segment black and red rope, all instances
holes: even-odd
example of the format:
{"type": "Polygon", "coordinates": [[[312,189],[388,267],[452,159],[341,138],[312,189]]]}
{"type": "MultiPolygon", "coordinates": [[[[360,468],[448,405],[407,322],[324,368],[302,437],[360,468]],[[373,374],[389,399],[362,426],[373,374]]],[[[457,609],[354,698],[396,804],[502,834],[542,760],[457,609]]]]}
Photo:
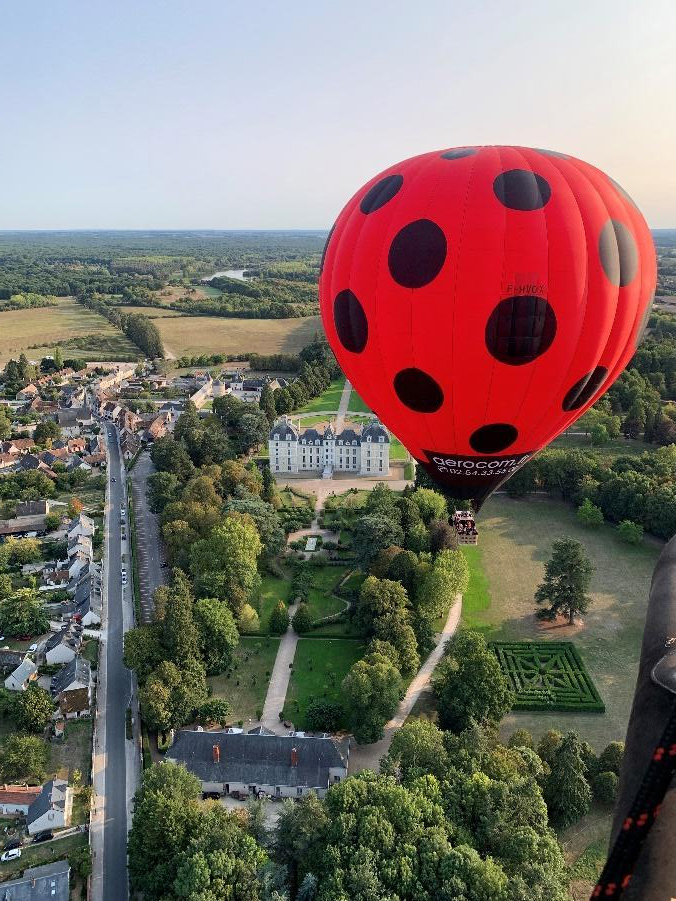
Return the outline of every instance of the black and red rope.
{"type": "Polygon", "coordinates": [[[676,769],[676,704],[674,704],[667,724],[658,743],[637,793],[619,832],[599,880],[591,896],[592,900],[620,898],[630,882],[635,865],[650,829],[659,814],[660,808],[676,769]]]}

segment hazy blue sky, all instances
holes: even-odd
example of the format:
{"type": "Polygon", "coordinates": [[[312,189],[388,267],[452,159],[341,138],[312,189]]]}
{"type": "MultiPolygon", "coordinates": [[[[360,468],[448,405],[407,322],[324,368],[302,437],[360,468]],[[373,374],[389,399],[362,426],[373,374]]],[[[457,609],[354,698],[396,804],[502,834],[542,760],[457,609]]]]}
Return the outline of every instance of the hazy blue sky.
{"type": "Polygon", "coordinates": [[[635,197],[653,227],[676,226],[676,2],[672,0],[512,0],[508,2],[437,0],[306,2],[206,0],[37,0],[3,3],[0,18],[0,228],[227,228],[328,227],[345,201],[367,179],[394,161],[432,149],[464,144],[515,143],[563,150],[588,160],[611,174],[635,197]]]}

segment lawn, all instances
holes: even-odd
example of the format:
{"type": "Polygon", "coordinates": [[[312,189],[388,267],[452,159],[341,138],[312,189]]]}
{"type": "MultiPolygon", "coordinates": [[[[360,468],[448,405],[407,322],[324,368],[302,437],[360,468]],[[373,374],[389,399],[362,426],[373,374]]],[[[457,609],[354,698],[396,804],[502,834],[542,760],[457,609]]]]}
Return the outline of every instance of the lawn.
{"type": "Polygon", "coordinates": [[[368,407],[353,387],[352,389],[348,405],[348,411],[358,413],[364,413],[371,414],[372,412],[370,407],[368,407]]]}
{"type": "Polygon", "coordinates": [[[309,703],[314,699],[325,699],[341,702],[341,683],[352,665],[362,657],[365,645],[363,641],[347,639],[321,639],[303,638],[298,641],[293,668],[284,708],[286,717],[291,719],[298,728],[306,728],[305,712],[309,703]]]}
{"type": "Polygon", "coordinates": [[[266,696],[269,679],[273,668],[279,644],[279,638],[251,636],[243,636],[235,652],[235,667],[231,673],[208,677],[207,681],[213,696],[228,699],[232,708],[232,722],[242,720],[246,725],[247,719],[257,719],[257,712],[262,710],[266,696]]]}
{"type": "Polygon", "coordinates": [[[74,770],[78,768],[82,776],[82,785],[90,783],[92,744],[92,720],[88,718],[70,721],[66,724],[64,740],[59,742],[48,742],[48,777],[70,778],[74,770]]]}
{"type": "Polygon", "coordinates": [[[551,446],[555,448],[568,449],[578,448],[592,453],[602,460],[611,461],[619,456],[632,456],[639,455],[652,448],[638,440],[622,438],[609,442],[601,446],[593,446],[590,437],[585,435],[572,435],[564,434],[555,439],[551,446]]]}
{"type": "Polygon", "coordinates": [[[641,546],[633,547],[619,542],[611,526],[605,525],[596,530],[585,529],[577,521],[573,507],[549,499],[520,501],[500,496],[489,500],[479,518],[479,550],[467,549],[473,576],[467,605],[471,624],[480,627],[490,640],[573,641],[606,707],[606,714],[564,713],[511,713],[503,722],[502,733],[505,737],[516,728],[527,728],[537,736],[549,728],[577,730],[598,752],[610,741],[624,738],[635,686],[650,578],[660,550],[659,543],[646,540],[641,546]],[[552,540],[569,535],[582,542],[595,568],[591,586],[592,604],[583,624],[571,627],[564,623],[544,624],[535,619],[533,595],[542,578],[544,565],[550,555],[552,540]],[[486,584],[475,573],[482,563],[486,584]]]}
{"type": "MultiPolygon", "coordinates": [[[[55,298],[55,305],[49,307],[0,313],[0,365],[4,365],[9,358],[18,358],[21,351],[25,351],[29,359],[36,359],[53,353],[56,343],[79,337],[88,337],[84,347],[77,349],[77,357],[91,360],[100,359],[99,355],[106,346],[110,352],[106,359],[136,359],[143,354],[122,335],[120,331],[99,314],[80,305],[71,297],[55,298]]],[[[64,355],[68,356],[66,347],[64,355]]]]}
{"type": "Polygon", "coordinates": [[[465,627],[485,632],[490,628],[481,617],[482,612],[488,609],[491,603],[491,598],[488,580],[483,566],[483,550],[480,544],[475,546],[462,546],[462,551],[467,561],[470,575],[468,588],[463,597],[462,618],[462,623],[465,627]]]}
{"type": "Polygon", "coordinates": [[[21,858],[2,864],[0,871],[0,881],[4,881],[18,876],[27,868],[50,863],[64,858],[70,853],[88,844],[88,837],[86,833],[81,833],[58,840],[35,845],[30,845],[23,849],[21,858]]]}
{"type": "Polygon", "coordinates": [[[291,589],[291,584],[289,580],[266,574],[262,578],[257,611],[259,615],[261,631],[268,631],[270,616],[274,608],[281,599],[288,605],[291,589]]]}
{"type": "Polygon", "coordinates": [[[348,571],[348,567],[335,567],[328,566],[320,568],[311,569],[314,586],[309,592],[308,603],[309,612],[314,620],[337,613],[345,609],[345,603],[332,592],[348,571]]]}
{"type": "Polygon", "coordinates": [[[98,664],[99,650],[99,640],[95,638],[89,638],[84,644],[82,652],[82,656],[87,659],[94,668],[96,668],[98,664]]]}
{"type": "Polygon", "coordinates": [[[323,333],[319,317],[294,318],[269,320],[257,319],[240,319],[221,317],[178,316],[158,319],[156,322],[167,351],[178,357],[217,353],[232,354],[256,351],[261,354],[284,353],[296,353],[303,347],[311,342],[316,333],[323,333]]]}
{"type": "Polygon", "coordinates": [[[293,415],[323,411],[333,412],[338,410],[345,381],[343,377],[332,381],[331,385],[319,396],[311,400],[305,405],[299,408],[293,415]]]}

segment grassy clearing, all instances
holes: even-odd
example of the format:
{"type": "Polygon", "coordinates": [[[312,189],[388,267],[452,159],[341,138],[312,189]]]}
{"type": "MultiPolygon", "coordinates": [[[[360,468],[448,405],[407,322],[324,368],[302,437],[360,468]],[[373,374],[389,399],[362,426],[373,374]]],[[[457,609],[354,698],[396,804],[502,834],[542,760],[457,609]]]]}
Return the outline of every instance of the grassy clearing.
{"type": "Polygon", "coordinates": [[[291,584],[289,580],[270,575],[264,575],[262,579],[259,595],[257,612],[259,613],[261,631],[267,631],[269,627],[269,622],[270,616],[277,603],[281,600],[288,605],[291,591],[291,584]]]}
{"type": "Polygon", "coordinates": [[[119,311],[128,314],[141,314],[151,319],[162,318],[169,318],[181,316],[181,312],[164,307],[148,306],[139,306],[132,305],[128,306],[119,306],[115,308],[119,311]]]}
{"type": "Polygon", "coordinates": [[[50,863],[63,859],[71,853],[87,844],[89,838],[83,833],[66,837],[62,839],[35,845],[30,845],[23,849],[19,859],[3,864],[0,870],[0,881],[5,881],[18,876],[27,868],[50,863]]]}
{"type": "Polygon", "coordinates": [[[70,721],[66,724],[64,740],[60,742],[48,742],[48,778],[57,777],[67,779],[71,777],[74,770],[78,769],[82,775],[82,784],[90,783],[92,743],[92,719],[85,718],[70,721]]]}
{"type": "Polygon", "coordinates": [[[166,347],[177,357],[216,353],[230,354],[255,351],[262,354],[270,354],[279,352],[296,353],[304,346],[311,342],[316,333],[322,333],[319,317],[294,318],[274,320],[179,316],[157,319],[157,325],[166,347]]]}
{"type": "Polygon", "coordinates": [[[9,358],[18,358],[21,351],[25,351],[29,359],[37,359],[48,354],[52,354],[57,343],[78,337],[90,337],[92,346],[96,353],[88,352],[86,346],[77,350],[77,356],[86,359],[97,359],[100,352],[100,339],[104,339],[118,354],[123,353],[133,360],[142,356],[141,352],[102,316],[81,306],[71,297],[55,298],[55,305],[50,307],[0,313],[0,364],[4,365],[9,358]]]}
{"type": "Polygon", "coordinates": [[[82,652],[82,656],[88,660],[95,668],[98,665],[99,649],[99,640],[94,638],[90,638],[84,644],[82,652]]]}
{"type": "Polygon", "coordinates": [[[339,379],[333,380],[330,386],[319,396],[310,400],[307,404],[295,411],[294,415],[319,411],[337,411],[339,406],[345,381],[342,377],[339,379]]]}
{"type": "Polygon", "coordinates": [[[257,711],[262,710],[270,677],[279,645],[279,639],[267,637],[247,636],[241,638],[235,653],[235,667],[231,673],[208,677],[207,682],[214,697],[224,698],[230,702],[232,709],[232,722],[241,720],[246,724],[248,720],[256,718],[257,711]]]}
{"type": "Polygon", "coordinates": [[[365,645],[363,641],[344,639],[319,639],[303,638],[298,641],[293,669],[285,702],[285,715],[292,720],[297,727],[306,728],[305,714],[308,704],[316,698],[341,702],[341,683],[352,665],[362,657],[365,645]]]}
{"type": "Polygon", "coordinates": [[[607,854],[611,825],[611,811],[607,806],[594,803],[590,812],[571,827],[559,833],[559,838],[569,870],[570,887],[571,897],[577,901],[587,901],[602,870],[607,854]]]}
{"type": "MultiPolygon", "coordinates": [[[[327,567],[312,569],[314,587],[309,591],[308,604],[309,611],[314,621],[315,620],[337,613],[345,609],[345,603],[333,594],[335,588],[348,571],[347,567],[327,567]]],[[[339,624],[344,632],[344,624],[339,624]]]]}
{"type": "Polygon", "coordinates": [[[592,453],[601,459],[611,461],[619,456],[633,456],[641,454],[647,450],[654,449],[654,445],[649,445],[637,440],[621,438],[609,442],[602,446],[593,446],[590,437],[585,435],[560,435],[550,446],[565,449],[578,448],[592,453]]]}
{"type": "Polygon", "coordinates": [[[371,410],[362,399],[353,386],[348,405],[348,411],[353,412],[361,412],[371,414],[371,410]]]}
{"type": "Polygon", "coordinates": [[[465,627],[485,632],[490,628],[481,618],[481,614],[490,607],[491,601],[490,589],[483,562],[483,550],[481,545],[475,546],[463,546],[462,551],[467,561],[470,575],[468,588],[463,597],[462,622],[465,627]]]}
{"type": "MultiPolygon", "coordinates": [[[[598,752],[610,741],[623,740],[634,691],[650,580],[660,547],[656,542],[646,542],[637,548],[622,544],[608,524],[591,531],[577,523],[573,507],[549,500],[516,501],[500,495],[488,501],[479,521],[481,557],[490,598],[490,606],[470,612],[487,637],[494,640],[573,640],[606,706],[606,714],[562,713],[512,713],[503,722],[503,736],[518,728],[527,728],[537,736],[549,728],[576,729],[598,752]],[[535,619],[533,595],[543,576],[544,564],[551,554],[552,540],[569,535],[582,542],[595,568],[591,586],[592,605],[583,625],[568,626],[564,623],[544,624],[535,619]]],[[[480,604],[486,603],[484,592],[478,599],[480,604]]]]}

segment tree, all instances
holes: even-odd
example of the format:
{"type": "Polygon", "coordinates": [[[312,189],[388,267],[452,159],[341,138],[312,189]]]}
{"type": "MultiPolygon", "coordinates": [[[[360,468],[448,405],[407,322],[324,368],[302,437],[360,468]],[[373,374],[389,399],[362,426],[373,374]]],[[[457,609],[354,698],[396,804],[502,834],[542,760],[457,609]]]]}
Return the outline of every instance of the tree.
{"type": "Polygon", "coordinates": [[[432,554],[436,554],[442,550],[456,550],[458,547],[458,540],[456,531],[450,524],[447,519],[434,519],[430,521],[428,529],[429,533],[429,547],[432,554]]]}
{"type": "Polygon", "coordinates": [[[390,773],[394,769],[399,769],[403,780],[408,781],[418,776],[423,776],[430,773],[440,779],[444,777],[450,761],[444,743],[444,734],[434,723],[424,719],[412,719],[395,732],[387,755],[381,762],[381,771],[390,773]]]}
{"type": "Polygon", "coordinates": [[[512,748],[525,747],[525,748],[534,749],[534,743],[532,735],[527,729],[517,729],[511,735],[508,742],[508,747],[512,748]]]}
{"type": "Polygon", "coordinates": [[[269,625],[270,633],[280,635],[287,631],[289,623],[289,615],[287,607],[281,599],[273,609],[270,616],[269,625]]]}
{"type": "Polygon", "coordinates": [[[320,699],[311,700],[306,709],[305,718],[308,727],[311,731],[334,733],[340,729],[343,718],[343,710],[341,704],[335,701],[320,699]]]}
{"type": "Polygon", "coordinates": [[[284,802],[281,813],[277,821],[273,837],[275,855],[281,864],[287,867],[289,873],[292,892],[302,879],[311,863],[314,850],[329,822],[325,806],[312,791],[295,803],[289,799],[284,802]]]}
{"type": "Polygon", "coordinates": [[[126,667],[135,671],[139,682],[143,683],[148,676],[167,655],[160,643],[161,639],[162,627],[161,623],[154,623],[149,625],[142,625],[131,629],[124,634],[123,643],[123,660],[126,667]]]}
{"type": "Polygon", "coordinates": [[[422,520],[426,525],[430,524],[432,520],[437,520],[446,518],[448,514],[448,510],[445,498],[439,492],[426,488],[419,488],[412,494],[412,499],[417,506],[422,520]]]}
{"type": "Polygon", "coordinates": [[[599,756],[599,767],[600,771],[608,771],[614,773],[619,776],[625,749],[624,741],[615,741],[608,744],[604,749],[599,756]]]}
{"type": "Polygon", "coordinates": [[[214,595],[227,602],[235,615],[239,614],[244,604],[249,602],[258,583],[257,559],[263,548],[256,528],[250,517],[236,513],[230,513],[221,525],[214,528],[208,538],[195,542],[190,550],[190,571],[194,578],[198,593],[207,596],[214,595]]]}
{"type": "Polygon", "coordinates": [[[269,425],[272,426],[277,417],[277,413],[275,405],[275,401],[272,389],[270,388],[269,384],[265,384],[262,389],[260,398],[258,403],[260,408],[266,415],[269,425]]]}
{"type": "Polygon", "coordinates": [[[25,634],[32,635],[41,634],[47,631],[49,625],[49,621],[41,601],[34,588],[23,588],[17,590],[14,594],[0,601],[0,629],[3,634],[13,637],[25,634]]]}
{"type": "Polygon", "coordinates": [[[14,715],[18,728],[32,733],[42,733],[51,719],[54,709],[54,703],[50,694],[35,683],[31,683],[25,691],[20,693],[14,715]]]}
{"type": "Polygon", "coordinates": [[[187,482],[192,476],[194,472],[194,466],[184,444],[170,436],[165,436],[155,441],[152,446],[151,453],[151,459],[159,471],[169,472],[176,476],[179,482],[187,482]]]}
{"type": "Polygon", "coordinates": [[[268,560],[280,553],[285,544],[285,535],[274,507],[256,495],[245,495],[231,498],[226,503],[224,509],[226,513],[233,511],[250,515],[256,526],[263,546],[263,555],[268,560]]]}
{"type": "Polygon", "coordinates": [[[602,446],[608,443],[609,439],[608,432],[604,424],[597,424],[592,427],[590,433],[592,446],[602,446]]]}
{"type": "Polygon", "coordinates": [[[439,617],[452,606],[458,594],[464,594],[468,588],[469,580],[469,569],[465,556],[461,551],[448,549],[439,551],[431,568],[426,571],[414,596],[415,610],[431,618],[439,617]]]}
{"type": "Polygon", "coordinates": [[[7,414],[6,408],[2,407],[0,410],[0,441],[9,438],[12,432],[12,426],[11,419],[7,414]]]}
{"type": "Polygon", "coordinates": [[[411,676],[417,671],[420,664],[420,659],[417,648],[417,642],[415,633],[409,622],[409,611],[401,610],[376,619],[374,626],[374,633],[376,638],[388,642],[395,648],[397,655],[397,667],[404,676],[411,676]]]}
{"type": "Polygon", "coordinates": [[[6,542],[6,546],[9,552],[9,562],[16,566],[20,566],[35,562],[41,558],[42,554],[41,542],[36,538],[28,538],[18,539],[11,537],[6,542]]]}
{"type": "Polygon", "coordinates": [[[577,518],[580,523],[586,527],[595,528],[603,524],[603,514],[602,510],[591,502],[589,498],[585,498],[583,502],[577,509],[577,518]]]}
{"type": "Polygon", "coordinates": [[[242,415],[238,423],[237,436],[237,446],[239,453],[246,454],[263,444],[267,442],[269,431],[269,424],[265,413],[259,409],[251,409],[242,415]]]}
{"type": "Polygon", "coordinates": [[[351,730],[359,743],[369,743],[377,741],[382,738],[384,725],[394,714],[397,708],[402,689],[401,675],[395,666],[385,657],[377,653],[368,655],[353,665],[342,683],[342,689],[347,719],[351,730]]]}
{"type": "Polygon", "coordinates": [[[47,761],[47,746],[41,738],[18,733],[11,733],[0,746],[0,772],[4,781],[9,782],[17,782],[21,781],[40,782],[44,779],[47,761]]]}
{"type": "Polygon", "coordinates": [[[203,598],[197,600],[194,607],[194,620],[198,630],[200,652],[206,666],[207,674],[214,675],[222,672],[228,669],[232,662],[234,651],[240,641],[236,623],[231,611],[223,602],[213,598],[203,598]]]}
{"type": "Polygon", "coordinates": [[[553,764],[556,752],[563,740],[563,735],[560,731],[553,729],[548,729],[542,736],[538,744],[537,752],[542,761],[551,768],[553,764]]]}
{"type": "Polygon", "coordinates": [[[368,638],[374,634],[376,623],[381,618],[402,612],[406,609],[408,602],[407,593],[401,583],[388,579],[379,579],[374,576],[368,576],[361,585],[358,603],[356,608],[355,619],[357,625],[368,638]]]}
{"type": "Polygon", "coordinates": [[[191,548],[199,540],[199,534],[185,520],[176,519],[166,523],[162,527],[162,535],[168,551],[168,556],[174,565],[183,569],[187,569],[189,565],[191,548]]]}
{"type": "Polygon", "coordinates": [[[260,628],[260,623],[258,614],[251,605],[245,604],[240,611],[237,623],[238,631],[242,634],[253,634],[258,632],[260,628]]]}
{"type": "Polygon", "coordinates": [[[192,719],[193,714],[207,699],[206,679],[201,661],[191,661],[180,669],[172,662],[165,660],[150,674],[139,693],[143,718],[149,728],[164,731],[184,725],[192,719]]]}
{"type": "Polygon", "coordinates": [[[308,632],[312,628],[313,620],[307,604],[301,603],[294,615],[292,621],[292,625],[295,632],[300,635],[308,632]]]}
{"type": "Polygon", "coordinates": [[[161,642],[166,652],[166,659],[171,660],[180,668],[200,657],[200,634],[193,618],[193,600],[190,582],[181,569],[173,569],[172,574],[172,582],[168,591],[164,594],[161,642]]]}
{"type": "Polygon", "coordinates": [[[6,573],[0,573],[0,600],[4,600],[6,598],[12,593],[13,589],[12,579],[10,575],[6,573]]]}
{"type": "Polygon", "coordinates": [[[35,444],[41,447],[51,447],[53,441],[58,441],[61,437],[61,430],[57,423],[53,420],[42,420],[37,425],[34,432],[33,437],[35,444]]]}
{"type": "Polygon", "coordinates": [[[449,643],[444,657],[433,677],[433,687],[438,705],[440,727],[459,733],[468,727],[473,720],[479,722],[487,720],[498,722],[511,708],[514,702],[514,696],[494,654],[488,647],[481,633],[462,630],[449,643]]]}
{"type": "Polygon", "coordinates": [[[83,511],[84,505],[80,498],[76,497],[72,497],[68,503],[67,512],[69,517],[72,518],[76,517],[83,511]]]}
{"type": "Polygon", "coordinates": [[[51,512],[45,515],[45,526],[48,533],[55,531],[60,527],[61,523],[61,515],[55,512],[51,512]]]}
{"type": "Polygon", "coordinates": [[[575,732],[568,732],[554,753],[551,771],[545,783],[545,797],[551,820],[557,827],[563,828],[575,822],[590,810],[592,797],[590,788],[585,776],[585,769],[581,754],[580,740],[575,732]]]}
{"type": "Polygon", "coordinates": [[[226,460],[221,467],[221,489],[224,496],[230,496],[239,491],[257,496],[261,494],[263,478],[256,466],[247,466],[239,460],[226,460]]]}
{"type": "Polygon", "coordinates": [[[624,520],[617,525],[617,533],[621,540],[628,544],[635,545],[641,544],[643,537],[643,526],[630,520],[624,520]]]}
{"type": "Polygon", "coordinates": [[[567,616],[571,625],[576,617],[586,613],[590,600],[586,592],[590,585],[593,567],[580,542],[570,538],[554,540],[552,556],[545,566],[545,577],[535,594],[536,603],[550,605],[545,609],[540,609],[537,613],[538,619],[553,620],[560,615],[567,616]]]}
{"type": "Polygon", "coordinates": [[[603,771],[598,773],[593,777],[592,786],[594,798],[601,803],[608,804],[614,804],[617,798],[619,779],[616,773],[609,771],[603,771]]]}
{"type": "Polygon", "coordinates": [[[225,729],[232,711],[231,706],[227,700],[220,698],[210,698],[203,702],[198,709],[196,718],[198,723],[207,728],[211,728],[218,726],[225,729]]]}
{"type": "Polygon", "coordinates": [[[162,513],[167,505],[176,499],[179,487],[179,481],[174,473],[161,471],[152,474],[147,480],[148,488],[148,497],[151,510],[155,513],[162,513]]]}
{"type": "Polygon", "coordinates": [[[401,546],[403,542],[403,532],[401,526],[395,521],[383,518],[379,513],[358,517],[354,523],[353,532],[353,549],[360,567],[367,572],[382,550],[393,545],[401,546]]]}

